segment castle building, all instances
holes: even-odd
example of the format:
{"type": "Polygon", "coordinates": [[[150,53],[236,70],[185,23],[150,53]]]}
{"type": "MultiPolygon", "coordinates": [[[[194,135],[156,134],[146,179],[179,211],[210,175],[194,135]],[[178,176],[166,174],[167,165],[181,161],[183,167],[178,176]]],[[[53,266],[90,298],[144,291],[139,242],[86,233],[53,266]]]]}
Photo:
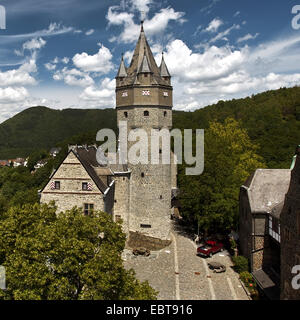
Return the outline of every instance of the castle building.
{"type": "MultiPolygon", "coordinates": [[[[54,200],[59,211],[65,211],[75,206],[83,208],[84,213],[88,214],[94,210],[101,210],[110,213],[115,221],[123,220],[123,230],[128,234],[137,232],[149,237],[165,240],[170,240],[171,216],[172,209],[171,202],[177,188],[177,168],[174,162],[174,154],[170,154],[171,164],[162,164],[162,149],[158,150],[159,164],[151,164],[151,144],[148,140],[148,163],[139,163],[133,164],[129,162],[100,164],[96,160],[97,146],[71,146],[67,156],[56,171],[52,175],[48,183],[41,192],[41,203],[48,203],[54,200]]],[[[159,68],[146,38],[142,22],[139,38],[129,68],[126,67],[123,57],[116,78],[116,105],[118,122],[126,123],[128,132],[143,129],[150,139],[153,130],[162,135],[158,147],[162,148],[162,141],[172,127],[173,89],[171,85],[171,77],[163,57],[159,68]]],[[[122,156],[120,143],[115,157],[120,160],[122,156]]],[[[127,142],[127,154],[136,142],[127,142]]]]}
{"type": "Polygon", "coordinates": [[[259,287],[269,299],[273,300],[284,299],[300,299],[300,290],[295,290],[292,286],[292,278],[296,275],[291,273],[293,267],[300,264],[300,148],[298,146],[291,169],[257,169],[245,182],[241,187],[240,192],[239,238],[240,244],[241,254],[248,258],[250,265],[250,270],[259,287]]]}

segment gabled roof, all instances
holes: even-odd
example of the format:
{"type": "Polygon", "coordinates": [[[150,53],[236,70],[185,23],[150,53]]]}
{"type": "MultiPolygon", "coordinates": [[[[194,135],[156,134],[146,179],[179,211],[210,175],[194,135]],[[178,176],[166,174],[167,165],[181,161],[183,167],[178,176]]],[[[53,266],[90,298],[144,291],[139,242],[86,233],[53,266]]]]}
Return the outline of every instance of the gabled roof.
{"type": "Polygon", "coordinates": [[[96,156],[97,150],[95,146],[74,146],[70,148],[70,149],[67,156],[65,158],[61,163],[58,168],[58,169],[53,171],[49,179],[43,188],[38,192],[43,192],[43,191],[55,174],[59,168],[63,163],[68,156],[72,152],[77,158],[83,166],[90,177],[96,185],[100,191],[101,191],[104,195],[108,188],[108,187],[101,179],[97,174],[95,170],[95,167],[100,167],[100,166],[97,161],[96,156]]]}
{"type": "Polygon", "coordinates": [[[291,176],[291,169],[257,169],[246,181],[241,188],[245,188],[247,191],[250,207],[252,213],[270,213],[273,208],[277,205],[284,201],[287,192],[289,187],[291,176]]]}
{"type": "Polygon", "coordinates": [[[107,188],[107,187],[103,181],[100,178],[95,171],[93,167],[99,167],[96,157],[97,150],[96,147],[92,146],[86,147],[78,146],[78,147],[72,150],[72,151],[77,157],[84,167],[98,188],[104,194],[107,188]]]}

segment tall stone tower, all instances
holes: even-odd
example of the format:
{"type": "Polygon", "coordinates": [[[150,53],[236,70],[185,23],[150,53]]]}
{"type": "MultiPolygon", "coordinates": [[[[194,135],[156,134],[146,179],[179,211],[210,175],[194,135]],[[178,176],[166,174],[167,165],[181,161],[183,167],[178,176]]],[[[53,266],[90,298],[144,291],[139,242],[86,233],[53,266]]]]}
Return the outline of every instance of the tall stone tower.
{"type": "MultiPolygon", "coordinates": [[[[144,32],[143,24],[142,22],[140,35],[136,46],[130,66],[126,68],[123,58],[116,78],[116,104],[118,121],[127,121],[128,131],[142,129],[146,131],[149,137],[148,146],[148,156],[149,164],[134,164],[128,163],[128,167],[131,172],[129,182],[129,210],[128,217],[129,231],[135,232],[139,232],[145,235],[165,240],[170,238],[171,191],[171,164],[151,164],[150,145],[151,130],[172,129],[172,95],[173,89],[171,85],[171,77],[163,57],[160,68],[158,67],[152,53],[144,32]]],[[[134,143],[137,142],[128,143],[128,151],[134,143]]]]}
{"type": "Polygon", "coordinates": [[[300,300],[300,289],[296,290],[292,285],[292,279],[297,275],[292,273],[293,267],[297,265],[300,266],[300,146],[297,146],[296,153],[292,167],[291,179],[289,189],[285,197],[285,201],[283,209],[280,216],[281,240],[281,299],[294,300],[300,300]]]}

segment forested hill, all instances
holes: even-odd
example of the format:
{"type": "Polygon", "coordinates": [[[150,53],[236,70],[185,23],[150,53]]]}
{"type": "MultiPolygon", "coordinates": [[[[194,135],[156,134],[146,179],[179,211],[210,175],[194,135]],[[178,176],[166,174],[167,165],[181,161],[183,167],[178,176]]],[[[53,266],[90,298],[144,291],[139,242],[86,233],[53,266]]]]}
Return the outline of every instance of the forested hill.
{"type": "Polygon", "coordinates": [[[0,159],[4,159],[11,158],[28,156],[31,152],[41,149],[49,149],[68,138],[83,133],[95,133],[102,128],[116,128],[116,112],[112,109],[96,110],[68,109],[60,111],[51,109],[44,107],[33,107],[21,112],[10,119],[0,124],[0,159]]]}
{"type": "MultiPolygon", "coordinates": [[[[224,102],[220,100],[217,104],[192,112],[174,112],[173,128],[194,128],[205,129],[209,127],[209,122],[215,120],[223,122],[226,118],[231,117],[241,121],[243,127],[247,129],[249,135],[253,142],[259,145],[260,149],[258,153],[263,156],[269,168],[289,168],[296,145],[300,143],[300,87],[288,88],[266,92],[243,99],[238,99],[224,102]]],[[[116,113],[115,109],[93,110],[67,109],[62,111],[54,110],[44,107],[35,107],[23,111],[0,125],[0,159],[23,157],[38,149],[48,149],[73,136],[84,133],[95,133],[102,128],[109,128],[116,129],[116,113]]]]}

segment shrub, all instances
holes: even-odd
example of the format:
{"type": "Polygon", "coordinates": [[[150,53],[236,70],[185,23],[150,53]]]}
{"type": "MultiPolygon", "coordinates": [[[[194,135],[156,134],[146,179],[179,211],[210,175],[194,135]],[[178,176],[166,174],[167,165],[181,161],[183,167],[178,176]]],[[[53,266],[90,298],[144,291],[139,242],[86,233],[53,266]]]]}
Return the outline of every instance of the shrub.
{"type": "Polygon", "coordinates": [[[243,256],[236,256],[238,257],[233,257],[234,267],[235,270],[239,273],[241,273],[249,270],[248,265],[248,259],[243,256]]]}
{"type": "Polygon", "coordinates": [[[248,289],[252,297],[252,298],[256,298],[258,296],[258,292],[256,286],[256,284],[254,280],[252,275],[247,271],[245,271],[240,273],[240,278],[246,286],[248,289]]]}

